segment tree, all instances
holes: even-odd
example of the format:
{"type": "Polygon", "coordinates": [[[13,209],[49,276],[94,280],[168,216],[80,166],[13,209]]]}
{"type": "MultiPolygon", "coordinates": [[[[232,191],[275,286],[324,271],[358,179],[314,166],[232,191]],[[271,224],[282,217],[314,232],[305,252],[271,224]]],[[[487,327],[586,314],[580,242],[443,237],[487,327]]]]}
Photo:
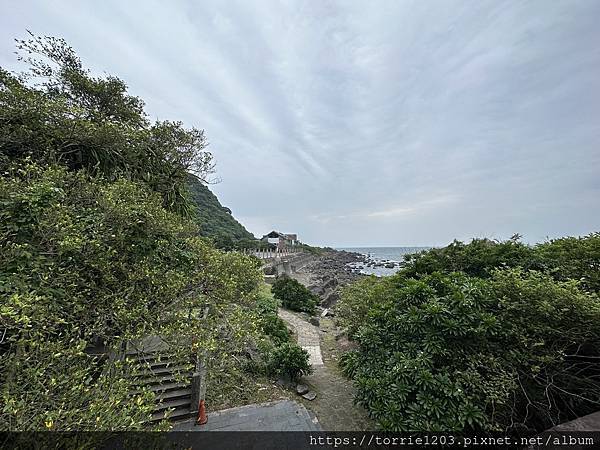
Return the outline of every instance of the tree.
{"type": "Polygon", "coordinates": [[[236,253],[223,253],[199,236],[199,229],[189,215],[192,210],[187,189],[190,172],[204,178],[213,170],[203,131],[184,128],[180,122],[148,122],[140,99],[127,94],[125,84],[115,77],[95,78],[86,71],[72,49],[60,38],[35,38],[18,43],[32,69],[28,75],[14,75],[0,68],[0,319],[0,401],[0,430],[106,430],[141,429],[151,411],[154,394],[146,390],[132,397],[131,367],[127,359],[107,358],[107,353],[116,354],[125,342],[156,334],[168,341],[178,360],[188,361],[202,349],[210,370],[218,371],[265,337],[259,316],[255,313],[256,291],[263,278],[257,259],[236,253]],[[208,319],[200,320],[204,307],[209,307],[208,319]],[[104,347],[105,353],[92,353],[91,347],[104,347]]]}
{"type": "Polygon", "coordinates": [[[115,77],[94,77],[85,69],[73,50],[64,40],[50,37],[41,38],[32,35],[32,39],[18,41],[21,57],[30,67],[30,71],[16,76],[0,68],[0,106],[2,113],[0,120],[0,164],[28,158],[41,164],[60,164],[72,170],[84,169],[92,175],[100,175],[110,180],[121,178],[142,181],[162,196],[165,208],[186,214],[190,213],[186,182],[191,172],[205,181],[214,170],[212,155],[206,151],[207,142],[203,130],[184,128],[182,122],[162,121],[150,123],[143,109],[144,104],[141,99],[127,94],[125,82],[115,77]]]}

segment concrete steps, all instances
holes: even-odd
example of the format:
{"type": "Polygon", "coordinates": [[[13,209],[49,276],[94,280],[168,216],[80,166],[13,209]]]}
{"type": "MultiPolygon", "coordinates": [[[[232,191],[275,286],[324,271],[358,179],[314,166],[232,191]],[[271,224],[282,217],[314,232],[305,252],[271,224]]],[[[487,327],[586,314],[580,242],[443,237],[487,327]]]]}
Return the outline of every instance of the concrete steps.
{"type": "Polygon", "coordinates": [[[191,366],[179,365],[171,365],[167,364],[163,366],[152,366],[147,370],[132,373],[132,376],[138,378],[154,378],[158,376],[172,375],[174,373],[183,373],[191,371],[191,366]]]}
{"type": "Polygon", "coordinates": [[[127,359],[133,360],[134,368],[130,376],[136,388],[129,393],[133,396],[140,393],[144,390],[148,390],[156,394],[156,401],[149,423],[160,421],[164,419],[175,421],[186,419],[195,414],[191,404],[192,391],[191,387],[192,365],[179,361],[171,354],[159,351],[153,352],[133,352],[126,354],[127,359]]]}
{"type": "Polygon", "coordinates": [[[167,419],[174,422],[183,420],[191,417],[195,414],[189,410],[189,406],[153,413],[149,421],[151,423],[158,422],[162,420],[167,419]]]}

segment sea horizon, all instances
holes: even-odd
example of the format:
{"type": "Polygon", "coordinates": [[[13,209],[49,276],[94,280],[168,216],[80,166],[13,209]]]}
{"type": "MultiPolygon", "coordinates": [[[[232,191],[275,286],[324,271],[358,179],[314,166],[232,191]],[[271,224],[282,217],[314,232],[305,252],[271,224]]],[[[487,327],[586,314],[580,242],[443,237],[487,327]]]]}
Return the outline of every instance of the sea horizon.
{"type": "Polygon", "coordinates": [[[337,250],[361,248],[434,248],[438,246],[430,245],[368,245],[370,246],[364,245],[366,246],[340,246],[330,247],[337,250]]]}

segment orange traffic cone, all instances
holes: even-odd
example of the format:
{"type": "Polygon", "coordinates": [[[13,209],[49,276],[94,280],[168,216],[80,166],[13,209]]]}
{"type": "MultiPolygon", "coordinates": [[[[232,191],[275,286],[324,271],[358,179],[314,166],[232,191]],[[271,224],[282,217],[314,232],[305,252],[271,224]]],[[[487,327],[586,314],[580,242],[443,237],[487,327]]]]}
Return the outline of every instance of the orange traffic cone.
{"type": "Polygon", "coordinates": [[[205,400],[200,400],[199,404],[198,413],[198,417],[196,423],[198,425],[203,425],[207,423],[208,419],[206,413],[205,400]]]}

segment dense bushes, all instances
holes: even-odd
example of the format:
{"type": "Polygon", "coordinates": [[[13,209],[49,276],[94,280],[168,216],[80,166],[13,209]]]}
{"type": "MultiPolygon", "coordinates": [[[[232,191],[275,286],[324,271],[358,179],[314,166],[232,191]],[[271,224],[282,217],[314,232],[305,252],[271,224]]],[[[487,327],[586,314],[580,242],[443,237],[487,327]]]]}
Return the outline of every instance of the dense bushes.
{"type": "Polygon", "coordinates": [[[570,279],[579,280],[582,288],[591,292],[600,293],[600,231],[584,237],[567,237],[553,240],[540,244],[535,247],[536,256],[542,269],[549,272],[555,279],[563,281],[570,279]]]}
{"type": "Polygon", "coordinates": [[[284,307],[294,311],[302,312],[306,312],[310,314],[314,313],[319,298],[311,292],[299,282],[286,276],[280,276],[272,286],[272,291],[276,299],[281,300],[284,307]]]}
{"type": "Polygon", "coordinates": [[[573,279],[581,281],[580,287],[591,292],[600,292],[600,233],[593,233],[584,237],[569,237],[552,240],[532,246],[527,246],[519,241],[520,236],[516,235],[508,241],[498,241],[486,239],[473,239],[468,245],[457,240],[445,247],[432,249],[405,256],[406,265],[402,272],[407,276],[418,277],[438,272],[463,272],[471,276],[488,278],[494,268],[513,267],[544,271],[557,280],[562,281],[573,279]]]}
{"type": "Polygon", "coordinates": [[[427,250],[414,254],[406,255],[405,259],[407,264],[403,272],[408,276],[418,276],[430,274],[438,271],[447,272],[456,272],[460,271],[472,276],[481,277],[489,277],[492,269],[503,267],[530,267],[535,264],[532,249],[519,241],[519,236],[515,235],[512,239],[503,242],[486,239],[473,239],[468,245],[456,240],[446,247],[427,250]]]}
{"type": "Polygon", "coordinates": [[[108,401],[123,404],[127,390],[124,380],[111,384],[104,377],[102,361],[83,353],[87,346],[99,342],[110,348],[118,348],[120,343],[160,329],[163,336],[172,333],[184,342],[194,325],[183,315],[199,301],[216,305],[244,298],[255,289],[260,279],[259,267],[252,259],[236,254],[222,255],[196,236],[193,227],[179,216],[164,209],[160,197],[141,184],[123,180],[109,182],[57,167],[44,168],[31,164],[12,167],[9,177],[0,178],[0,293],[3,298],[0,319],[6,334],[2,347],[3,403],[2,420],[11,420],[13,428],[43,426],[43,422],[52,423],[48,428],[75,429],[137,426],[147,411],[137,406],[138,415],[129,416],[130,408],[114,409],[101,407],[108,401]],[[75,407],[94,395],[95,399],[85,408],[75,407]],[[94,382],[95,371],[103,375],[94,382]],[[68,383],[63,376],[73,373],[68,383]],[[31,392],[35,392],[35,401],[30,401],[31,392]]]}
{"type": "Polygon", "coordinates": [[[291,340],[291,335],[284,321],[278,317],[277,313],[280,302],[273,297],[268,285],[263,284],[258,292],[255,307],[263,333],[268,337],[267,342],[262,342],[261,355],[262,359],[261,363],[255,365],[254,370],[262,371],[270,375],[280,375],[294,380],[303,375],[310,373],[312,369],[308,362],[309,354],[297,344],[291,340]]]}
{"type": "Polygon", "coordinates": [[[115,430],[140,428],[150,413],[154,396],[147,391],[131,398],[128,361],[112,358],[125,342],[157,334],[170,343],[175,356],[186,361],[200,352],[214,375],[266,336],[255,310],[255,295],[262,278],[258,260],[236,253],[222,253],[200,237],[197,226],[188,218],[191,207],[186,190],[190,171],[203,178],[212,170],[210,154],[204,152],[204,133],[172,122],[147,123],[142,100],[127,95],[124,83],[113,77],[95,78],[82,68],[79,58],[61,40],[35,39],[20,46],[41,59],[29,61],[34,69],[29,81],[0,69],[0,395],[0,430],[115,430]],[[199,313],[209,306],[209,317],[201,321],[199,313]]]}
{"type": "Polygon", "coordinates": [[[515,268],[492,269],[493,265],[511,265],[520,259],[525,266],[529,261],[523,257],[532,250],[513,241],[498,249],[495,244],[478,242],[465,246],[454,244],[450,248],[422,254],[405,270],[391,277],[380,279],[368,278],[346,288],[337,309],[338,316],[360,348],[343,356],[343,368],[355,381],[358,388],[357,401],[365,406],[384,430],[517,430],[521,428],[540,431],[556,424],[596,410],[600,400],[600,302],[596,294],[586,293],[577,281],[557,281],[549,274],[515,268]],[[451,271],[451,267],[482,276],[477,277],[451,271]],[[485,248],[491,249],[491,255],[485,256],[485,248]],[[475,254],[471,262],[465,254],[475,254]]]}
{"type": "Polygon", "coordinates": [[[270,291],[269,286],[264,283],[259,291],[256,306],[262,325],[264,333],[271,337],[272,340],[277,344],[281,344],[290,340],[290,333],[284,321],[278,317],[278,309],[280,302],[274,298],[270,291]]]}

